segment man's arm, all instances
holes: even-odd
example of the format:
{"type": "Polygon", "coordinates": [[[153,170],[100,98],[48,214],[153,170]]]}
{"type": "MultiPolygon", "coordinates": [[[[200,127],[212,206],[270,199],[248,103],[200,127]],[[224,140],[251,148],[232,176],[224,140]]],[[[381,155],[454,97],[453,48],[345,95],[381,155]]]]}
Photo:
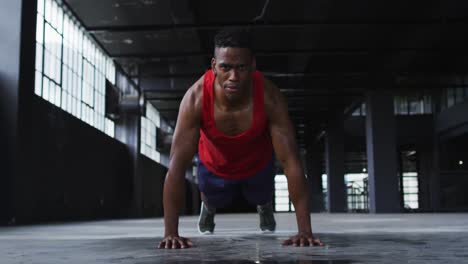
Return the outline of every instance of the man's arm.
{"type": "Polygon", "coordinates": [[[269,119],[270,132],[276,157],[282,165],[288,182],[288,190],[296,211],[296,217],[299,234],[285,241],[285,244],[293,244],[302,246],[309,245],[321,245],[320,240],[313,238],[310,220],[309,205],[309,198],[307,185],[303,168],[300,160],[293,126],[289,117],[286,101],[278,88],[270,81],[265,79],[265,107],[266,113],[269,119]]]}
{"type": "Polygon", "coordinates": [[[200,80],[190,88],[184,96],[180,105],[178,117],[171,148],[169,166],[164,185],[163,197],[165,230],[164,239],[160,244],[158,248],[184,248],[192,246],[190,240],[179,236],[178,230],[179,218],[179,214],[184,200],[185,188],[185,172],[187,168],[191,163],[193,157],[197,150],[199,137],[201,109],[201,89],[200,80]]]}

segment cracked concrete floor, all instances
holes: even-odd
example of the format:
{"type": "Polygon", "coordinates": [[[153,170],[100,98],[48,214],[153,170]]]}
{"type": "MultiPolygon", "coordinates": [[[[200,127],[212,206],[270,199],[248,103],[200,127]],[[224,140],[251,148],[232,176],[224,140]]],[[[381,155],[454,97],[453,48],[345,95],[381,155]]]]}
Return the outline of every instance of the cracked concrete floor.
{"type": "Polygon", "coordinates": [[[294,233],[296,229],[294,214],[280,213],[276,215],[278,232],[267,234],[260,233],[258,226],[258,216],[254,214],[225,214],[216,216],[216,229],[214,235],[198,235],[196,227],[197,216],[182,217],[180,223],[180,234],[192,239],[196,247],[190,249],[178,250],[155,249],[163,234],[163,222],[162,218],[152,219],[103,221],[11,227],[0,227],[0,264],[23,263],[139,263],[143,264],[160,263],[307,263],[461,263],[468,263],[468,214],[379,214],[375,215],[363,214],[311,214],[314,232],[326,243],[326,247],[302,248],[281,246],[281,241],[294,233]]]}

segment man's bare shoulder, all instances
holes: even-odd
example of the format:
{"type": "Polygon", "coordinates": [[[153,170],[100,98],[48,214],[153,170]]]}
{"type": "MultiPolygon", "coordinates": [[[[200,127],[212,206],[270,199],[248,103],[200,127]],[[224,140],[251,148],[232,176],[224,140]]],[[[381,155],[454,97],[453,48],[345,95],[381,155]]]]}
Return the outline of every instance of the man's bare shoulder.
{"type": "Polygon", "coordinates": [[[203,92],[203,88],[204,78],[202,75],[187,91],[184,96],[184,101],[188,104],[189,108],[196,111],[197,112],[201,111],[203,92]]]}
{"type": "Polygon", "coordinates": [[[264,99],[265,109],[267,113],[277,104],[280,99],[281,101],[282,95],[280,89],[273,82],[267,78],[264,78],[264,99]]]}

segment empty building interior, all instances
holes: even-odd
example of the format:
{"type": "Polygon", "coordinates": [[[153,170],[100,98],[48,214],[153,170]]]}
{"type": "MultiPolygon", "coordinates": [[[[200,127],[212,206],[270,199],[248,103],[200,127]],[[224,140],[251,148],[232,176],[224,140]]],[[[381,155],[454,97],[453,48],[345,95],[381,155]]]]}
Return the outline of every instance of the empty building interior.
{"type": "Polygon", "coordinates": [[[263,0],[226,2],[209,0],[4,0],[0,9],[0,119],[1,123],[0,248],[2,263],[267,263],[462,263],[468,259],[464,249],[468,244],[468,78],[468,2],[459,0],[429,2],[425,1],[263,0]],[[168,251],[154,248],[164,235],[162,194],[172,140],[181,100],[188,88],[209,68],[213,52],[213,38],[218,30],[227,27],[246,27],[252,33],[258,70],[279,87],[287,102],[308,184],[312,225],[315,233],[326,243],[325,247],[304,248],[280,247],[280,240],[297,231],[293,206],[289,198],[286,177],[278,163],[273,201],[279,229],[271,235],[259,232],[256,211],[242,197],[232,206],[219,211],[217,232],[211,236],[201,236],[195,230],[201,202],[197,182],[197,156],[186,172],[186,189],[179,191],[186,199],[181,214],[181,234],[192,238],[197,246],[188,250],[168,251]]]}

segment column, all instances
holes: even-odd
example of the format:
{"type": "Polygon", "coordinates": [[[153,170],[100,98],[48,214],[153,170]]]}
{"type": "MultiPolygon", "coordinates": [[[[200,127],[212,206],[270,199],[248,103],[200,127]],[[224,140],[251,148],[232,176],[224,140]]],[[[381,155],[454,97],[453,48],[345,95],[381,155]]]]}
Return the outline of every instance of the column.
{"type": "Polygon", "coordinates": [[[327,194],[328,212],[346,212],[347,210],[346,185],[345,187],[344,176],[345,172],[344,167],[344,117],[342,108],[341,107],[330,113],[325,142],[325,155],[327,179],[327,186],[328,190],[327,194]]]}
{"type": "Polygon", "coordinates": [[[393,96],[389,92],[378,90],[380,91],[368,91],[366,95],[366,142],[368,166],[369,184],[369,211],[372,213],[388,213],[400,211],[400,204],[399,181],[397,171],[397,157],[396,138],[395,119],[393,107],[393,96]]]}

